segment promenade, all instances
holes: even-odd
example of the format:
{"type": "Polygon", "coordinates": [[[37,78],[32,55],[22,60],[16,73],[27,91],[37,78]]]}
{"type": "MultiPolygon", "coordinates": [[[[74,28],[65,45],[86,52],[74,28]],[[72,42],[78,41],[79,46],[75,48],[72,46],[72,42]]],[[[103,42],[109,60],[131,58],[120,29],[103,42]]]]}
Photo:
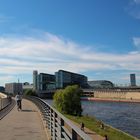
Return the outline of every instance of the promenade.
{"type": "Polygon", "coordinates": [[[11,112],[7,114],[4,118],[0,120],[0,140],[47,140],[47,137],[46,132],[43,125],[40,114],[39,113],[38,108],[31,102],[27,100],[23,99],[22,104],[22,111],[17,111],[16,105],[11,112]]]}
{"type": "MultiPolygon", "coordinates": [[[[5,117],[0,120],[0,140],[38,140],[49,140],[49,136],[46,129],[45,129],[43,124],[42,117],[36,105],[31,102],[31,101],[24,99],[22,101],[22,111],[17,111],[17,107],[15,106],[5,117]]],[[[90,139],[99,140],[103,140],[104,138],[96,133],[86,128],[85,129],[85,133],[89,135],[92,138],[90,139]]],[[[76,125],[80,128],[80,125],[74,122],[72,122],[76,125]]]]}

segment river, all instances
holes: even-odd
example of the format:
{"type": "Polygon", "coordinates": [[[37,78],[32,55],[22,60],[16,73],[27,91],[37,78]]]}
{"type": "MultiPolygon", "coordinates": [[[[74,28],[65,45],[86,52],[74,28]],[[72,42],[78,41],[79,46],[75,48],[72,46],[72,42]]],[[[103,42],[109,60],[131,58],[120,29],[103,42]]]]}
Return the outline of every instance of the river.
{"type": "MultiPolygon", "coordinates": [[[[140,138],[140,103],[129,103],[111,102],[105,102],[87,101],[82,101],[83,114],[85,115],[94,116],[98,119],[103,121],[103,122],[112,126],[128,133],[138,138],[140,138]]],[[[52,104],[52,100],[47,100],[48,103],[52,104]]]]}

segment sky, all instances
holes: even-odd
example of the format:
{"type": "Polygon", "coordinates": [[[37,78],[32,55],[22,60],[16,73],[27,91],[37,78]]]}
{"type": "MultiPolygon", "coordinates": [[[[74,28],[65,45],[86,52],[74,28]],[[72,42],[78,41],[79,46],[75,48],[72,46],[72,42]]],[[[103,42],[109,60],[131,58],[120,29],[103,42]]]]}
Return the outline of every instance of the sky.
{"type": "Polygon", "coordinates": [[[125,86],[130,84],[129,76],[132,72],[136,74],[137,85],[140,85],[140,0],[11,0],[0,0],[0,85],[3,86],[7,83],[14,82],[18,82],[18,78],[22,82],[28,82],[32,83],[32,76],[33,70],[38,70],[39,73],[46,73],[53,74],[60,69],[77,73],[82,74],[88,77],[88,80],[110,80],[115,84],[125,86]]]}

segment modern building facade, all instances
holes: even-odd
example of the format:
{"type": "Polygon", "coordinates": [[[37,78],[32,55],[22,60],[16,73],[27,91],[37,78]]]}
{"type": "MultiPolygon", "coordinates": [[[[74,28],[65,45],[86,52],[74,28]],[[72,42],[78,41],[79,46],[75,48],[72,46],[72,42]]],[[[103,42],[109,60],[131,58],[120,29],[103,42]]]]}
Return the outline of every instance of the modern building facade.
{"type": "Polygon", "coordinates": [[[50,74],[42,73],[41,72],[38,76],[38,90],[44,91],[45,90],[54,89],[55,87],[55,76],[50,74]]]}
{"type": "Polygon", "coordinates": [[[114,85],[111,81],[103,80],[98,80],[94,81],[88,81],[88,83],[91,89],[92,88],[96,88],[94,89],[99,88],[100,90],[100,88],[104,89],[102,88],[106,89],[115,87],[114,86],[114,85]]]}
{"type": "Polygon", "coordinates": [[[55,87],[55,75],[43,73],[39,73],[39,75],[37,71],[33,71],[33,89],[37,91],[43,91],[51,89],[54,89],[55,87]]]}
{"type": "Polygon", "coordinates": [[[130,86],[136,86],[136,79],[135,74],[130,74],[130,86]]]}
{"type": "Polygon", "coordinates": [[[5,86],[5,91],[6,93],[15,95],[19,93],[22,94],[23,92],[23,90],[22,83],[6,83],[5,86]]]}
{"type": "Polygon", "coordinates": [[[83,88],[87,86],[88,85],[87,82],[87,77],[83,75],[79,74],[66,71],[62,70],[57,71],[59,72],[55,72],[56,84],[56,88],[60,89],[58,88],[64,88],[69,85],[73,85],[76,84],[83,88]]]}

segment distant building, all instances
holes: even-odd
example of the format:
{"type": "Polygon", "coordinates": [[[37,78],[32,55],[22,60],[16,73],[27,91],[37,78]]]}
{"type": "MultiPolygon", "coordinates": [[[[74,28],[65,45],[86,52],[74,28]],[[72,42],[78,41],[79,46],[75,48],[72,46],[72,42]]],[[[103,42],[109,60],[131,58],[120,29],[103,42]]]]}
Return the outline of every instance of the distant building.
{"type": "Polygon", "coordinates": [[[5,86],[5,91],[6,93],[16,95],[18,93],[22,93],[23,91],[22,83],[6,83],[5,86]]]}
{"type": "Polygon", "coordinates": [[[87,77],[83,75],[79,74],[66,71],[62,70],[57,71],[59,72],[55,72],[56,84],[56,88],[64,88],[69,85],[73,85],[76,84],[83,88],[84,88],[88,85],[87,82],[87,77]]]}
{"type": "Polygon", "coordinates": [[[54,89],[55,87],[55,76],[50,74],[42,73],[41,72],[38,76],[38,90],[44,91],[45,90],[54,89]]]}
{"type": "Polygon", "coordinates": [[[2,86],[0,86],[0,92],[4,92],[5,90],[6,89],[2,86]]]}
{"type": "Polygon", "coordinates": [[[23,85],[23,89],[33,89],[33,84],[31,84],[27,82],[23,83],[22,87],[23,85]]]}
{"type": "Polygon", "coordinates": [[[39,75],[37,71],[33,71],[33,89],[37,91],[43,91],[51,89],[54,89],[55,87],[55,75],[43,73],[39,73],[39,75]]]}
{"type": "Polygon", "coordinates": [[[37,83],[38,75],[38,71],[36,70],[34,71],[33,72],[33,89],[36,90],[37,90],[37,86],[38,88],[37,83]]]}
{"type": "Polygon", "coordinates": [[[136,81],[135,74],[130,74],[130,86],[136,86],[136,81]]]}
{"type": "Polygon", "coordinates": [[[88,83],[91,89],[92,88],[105,88],[106,89],[115,87],[113,86],[115,85],[111,82],[106,80],[98,80],[94,81],[88,81],[88,83]]]}
{"type": "Polygon", "coordinates": [[[30,85],[30,83],[28,82],[24,82],[23,85],[30,85]]]}

